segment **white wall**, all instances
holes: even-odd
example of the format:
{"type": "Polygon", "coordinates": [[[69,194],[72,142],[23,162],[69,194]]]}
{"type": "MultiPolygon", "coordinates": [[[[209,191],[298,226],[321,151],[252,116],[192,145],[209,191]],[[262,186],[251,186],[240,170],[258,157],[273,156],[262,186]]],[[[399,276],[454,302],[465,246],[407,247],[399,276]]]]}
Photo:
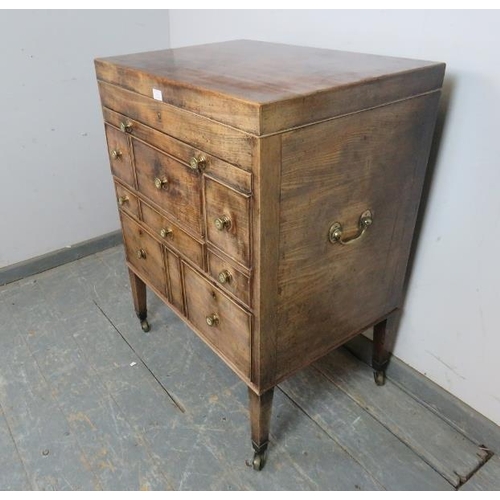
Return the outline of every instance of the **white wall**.
{"type": "Polygon", "coordinates": [[[8,265],[101,235],[119,228],[117,212],[107,158],[102,119],[93,63],[95,57],[166,48],[169,44],[168,11],[117,11],[87,10],[65,11],[4,11],[0,12],[0,56],[1,68],[0,119],[0,267],[8,265]]]}
{"type": "Polygon", "coordinates": [[[440,61],[447,62],[446,91],[442,102],[447,109],[434,174],[406,303],[406,309],[395,350],[396,355],[492,420],[500,424],[499,326],[500,296],[500,62],[498,54],[500,43],[500,11],[192,11],[172,10],[170,14],[171,47],[241,38],[246,38],[440,61]]]}

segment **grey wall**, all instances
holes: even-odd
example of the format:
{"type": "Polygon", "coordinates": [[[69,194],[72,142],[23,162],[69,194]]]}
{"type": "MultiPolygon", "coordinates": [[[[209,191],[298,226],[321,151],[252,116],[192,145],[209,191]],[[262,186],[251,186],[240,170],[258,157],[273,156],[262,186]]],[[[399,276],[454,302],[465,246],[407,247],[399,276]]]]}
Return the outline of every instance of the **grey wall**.
{"type": "Polygon", "coordinates": [[[93,64],[94,57],[166,48],[170,45],[168,11],[114,11],[100,10],[10,11],[2,10],[0,17],[0,62],[2,66],[0,103],[0,267],[8,265],[95,237],[117,229],[119,224],[107,158],[102,120],[93,64]]]}
{"type": "Polygon", "coordinates": [[[442,61],[448,64],[443,104],[448,104],[434,175],[398,341],[395,351],[397,356],[500,425],[500,378],[498,374],[498,357],[500,342],[498,315],[500,300],[500,144],[498,123],[500,114],[500,68],[498,52],[500,45],[500,11],[366,11],[258,11],[192,11],[172,10],[170,14],[172,47],[240,38],[250,38],[320,47],[442,61]]]}

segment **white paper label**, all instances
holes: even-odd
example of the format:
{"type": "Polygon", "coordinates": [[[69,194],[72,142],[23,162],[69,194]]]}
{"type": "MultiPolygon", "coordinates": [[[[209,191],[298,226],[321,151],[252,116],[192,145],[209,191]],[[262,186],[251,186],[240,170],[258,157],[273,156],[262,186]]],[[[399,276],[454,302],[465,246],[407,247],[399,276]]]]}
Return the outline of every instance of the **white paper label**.
{"type": "Polygon", "coordinates": [[[157,100],[162,101],[162,91],[158,89],[153,88],[152,90],[153,96],[154,99],[157,100]]]}

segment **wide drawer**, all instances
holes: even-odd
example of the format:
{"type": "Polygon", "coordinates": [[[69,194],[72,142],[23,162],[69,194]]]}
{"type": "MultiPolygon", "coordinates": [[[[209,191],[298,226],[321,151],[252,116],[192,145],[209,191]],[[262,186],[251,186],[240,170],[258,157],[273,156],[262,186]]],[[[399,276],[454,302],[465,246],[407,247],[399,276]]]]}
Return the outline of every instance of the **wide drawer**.
{"type": "Polygon", "coordinates": [[[162,246],[143,229],[136,223],[127,216],[123,215],[121,217],[124,243],[127,261],[131,263],[137,271],[163,295],[167,296],[166,276],[165,272],[162,246]]]}
{"type": "Polygon", "coordinates": [[[110,165],[113,175],[119,178],[125,183],[132,187],[135,187],[135,180],[129,145],[127,136],[124,133],[108,124],[106,124],[105,128],[110,165]]]}
{"type": "Polygon", "coordinates": [[[140,219],[139,207],[139,203],[137,197],[119,183],[115,182],[115,188],[117,196],[117,202],[120,209],[121,210],[133,216],[138,219],[140,219]]]}
{"type": "MultiPolygon", "coordinates": [[[[185,111],[181,109],[104,82],[99,82],[99,89],[102,105],[107,108],[123,114],[133,121],[137,121],[170,135],[188,144],[192,145],[246,170],[252,170],[253,156],[257,139],[251,135],[236,129],[202,117],[194,113],[185,111]]],[[[132,121],[127,128],[128,133],[134,133],[134,125],[132,121]]]]}
{"type": "Polygon", "coordinates": [[[240,372],[247,378],[250,378],[251,358],[251,315],[235,303],[192,268],[184,263],[184,274],[186,298],[186,313],[188,318],[212,347],[221,354],[240,372]]]}
{"type": "Polygon", "coordinates": [[[250,306],[250,278],[239,270],[235,265],[230,263],[227,259],[224,259],[209,250],[208,255],[208,272],[220,285],[223,288],[246,304],[250,306]]]}
{"type": "Polygon", "coordinates": [[[200,235],[202,234],[202,214],[201,177],[199,173],[190,170],[183,164],[140,141],[132,139],[136,167],[138,191],[168,213],[186,228],[200,235]]]}
{"type": "Polygon", "coordinates": [[[184,257],[190,260],[201,268],[203,268],[203,244],[197,241],[189,235],[178,226],[145,203],[141,201],[142,216],[144,223],[150,228],[152,232],[158,236],[168,245],[172,247],[180,253],[184,257]]]}
{"type": "Polygon", "coordinates": [[[216,246],[228,255],[245,266],[250,268],[250,196],[239,192],[215,180],[205,177],[206,224],[207,240],[216,246]]]}

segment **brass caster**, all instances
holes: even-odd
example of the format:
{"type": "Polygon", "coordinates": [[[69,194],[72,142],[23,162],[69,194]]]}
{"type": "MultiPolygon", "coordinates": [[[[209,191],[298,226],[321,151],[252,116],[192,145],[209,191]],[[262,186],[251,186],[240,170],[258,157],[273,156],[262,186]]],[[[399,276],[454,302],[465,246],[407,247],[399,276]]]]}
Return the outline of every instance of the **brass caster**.
{"type": "Polygon", "coordinates": [[[253,469],[257,471],[261,471],[263,468],[265,464],[266,459],[265,454],[265,452],[255,452],[254,455],[252,463],[253,469]]]}
{"type": "Polygon", "coordinates": [[[385,385],[385,372],[383,371],[376,371],[378,370],[374,371],[374,379],[377,386],[381,386],[385,385]]]}
{"type": "Polygon", "coordinates": [[[150,326],[147,320],[146,319],[141,321],[141,327],[144,332],[149,332],[150,330],[150,326]]]}

